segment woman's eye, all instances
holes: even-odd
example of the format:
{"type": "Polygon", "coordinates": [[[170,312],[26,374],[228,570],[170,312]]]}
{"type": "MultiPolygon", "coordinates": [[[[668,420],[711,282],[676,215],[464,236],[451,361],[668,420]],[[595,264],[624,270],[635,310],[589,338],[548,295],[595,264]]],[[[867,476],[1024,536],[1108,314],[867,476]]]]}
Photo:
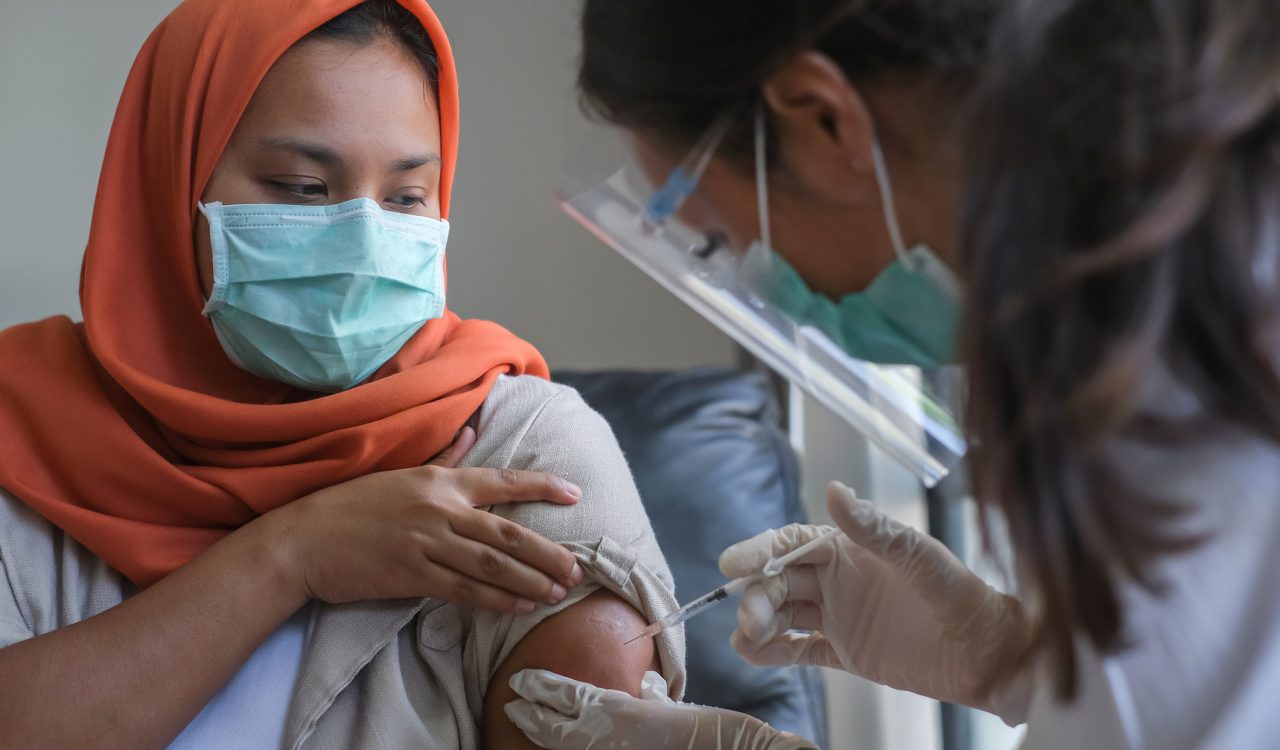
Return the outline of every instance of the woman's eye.
{"type": "Polygon", "coordinates": [[[409,194],[401,194],[390,197],[387,201],[399,208],[409,209],[426,206],[426,197],[424,196],[409,194]]]}
{"type": "Polygon", "coordinates": [[[299,183],[273,182],[273,185],[282,191],[294,197],[306,200],[322,197],[326,194],[327,190],[325,185],[317,183],[299,183]]]}

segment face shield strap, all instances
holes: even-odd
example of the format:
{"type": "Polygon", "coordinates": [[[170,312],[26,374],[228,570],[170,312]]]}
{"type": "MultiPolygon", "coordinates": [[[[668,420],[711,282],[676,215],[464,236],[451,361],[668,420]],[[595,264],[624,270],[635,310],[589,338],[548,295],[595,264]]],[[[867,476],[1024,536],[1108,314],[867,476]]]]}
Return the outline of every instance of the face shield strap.
{"type": "Polygon", "coordinates": [[[657,226],[675,214],[694,191],[731,126],[735,112],[723,114],[700,139],[683,161],[671,173],[665,183],[651,195],[644,208],[643,219],[648,226],[657,226]]]}

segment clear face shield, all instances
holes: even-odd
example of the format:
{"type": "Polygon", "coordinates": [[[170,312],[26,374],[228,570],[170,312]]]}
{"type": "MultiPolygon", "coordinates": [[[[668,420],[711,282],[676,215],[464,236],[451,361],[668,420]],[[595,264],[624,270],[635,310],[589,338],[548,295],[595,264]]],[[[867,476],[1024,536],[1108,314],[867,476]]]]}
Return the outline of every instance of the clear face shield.
{"type": "MultiPolygon", "coordinates": [[[[560,188],[556,197],[567,214],[768,366],[820,402],[931,487],[945,477],[964,454],[965,446],[953,411],[928,383],[935,380],[914,367],[880,365],[853,357],[818,328],[797,321],[769,302],[767,288],[772,276],[767,255],[752,250],[740,256],[720,238],[699,233],[679,221],[676,214],[694,190],[732,123],[733,115],[723,116],[661,186],[655,190],[638,167],[630,164],[589,189],[560,188]]],[[[757,113],[756,158],[760,181],[764,181],[765,135],[762,110],[757,113]]],[[[759,190],[761,235],[767,246],[769,234],[767,189],[759,190]]]]}

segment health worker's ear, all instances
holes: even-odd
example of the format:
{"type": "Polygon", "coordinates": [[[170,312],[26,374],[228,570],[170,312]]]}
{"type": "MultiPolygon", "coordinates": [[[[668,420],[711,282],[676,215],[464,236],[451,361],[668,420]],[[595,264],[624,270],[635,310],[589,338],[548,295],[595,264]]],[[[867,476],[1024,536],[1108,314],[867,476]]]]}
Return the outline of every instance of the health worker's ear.
{"type": "Polygon", "coordinates": [[[807,51],[796,56],[765,82],[762,93],[770,111],[770,121],[778,147],[782,169],[798,191],[826,203],[851,205],[864,204],[876,193],[872,156],[875,131],[873,119],[862,95],[833,60],[819,52],[807,51]]]}

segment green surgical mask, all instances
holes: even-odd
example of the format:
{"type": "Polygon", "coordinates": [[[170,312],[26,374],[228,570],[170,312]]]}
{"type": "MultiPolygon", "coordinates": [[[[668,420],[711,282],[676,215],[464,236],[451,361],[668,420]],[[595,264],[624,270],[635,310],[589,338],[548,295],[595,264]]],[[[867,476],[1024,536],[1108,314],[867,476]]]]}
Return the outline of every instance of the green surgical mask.
{"type": "Polygon", "coordinates": [[[873,144],[874,164],[889,232],[897,258],[874,279],[864,291],[848,294],[836,301],[816,292],[783,257],[772,249],[769,217],[764,118],[761,108],[756,121],[756,169],[760,222],[760,239],[750,247],[740,270],[742,281],[798,323],[815,326],[855,358],[877,363],[935,368],[953,364],[956,334],[961,306],[961,286],[952,271],[926,246],[919,245],[907,251],[900,231],[888,172],[879,144],[873,144]]]}
{"type": "Polygon", "coordinates": [[[899,259],[882,271],[863,292],[846,294],[837,302],[812,290],[796,270],[761,241],[752,246],[741,270],[752,277],[749,284],[779,309],[798,322],[818,328],[853,357],[874,363],[915,365],[927,369],[954,364],[953,352],[960,301],[950,272],[926,246],[918,246],[907,253],[905,262],[899,259]]]}

